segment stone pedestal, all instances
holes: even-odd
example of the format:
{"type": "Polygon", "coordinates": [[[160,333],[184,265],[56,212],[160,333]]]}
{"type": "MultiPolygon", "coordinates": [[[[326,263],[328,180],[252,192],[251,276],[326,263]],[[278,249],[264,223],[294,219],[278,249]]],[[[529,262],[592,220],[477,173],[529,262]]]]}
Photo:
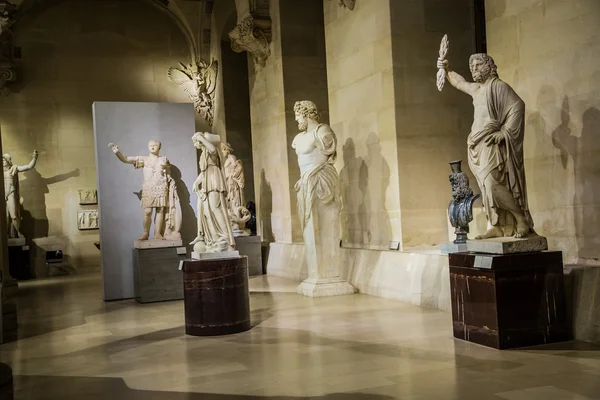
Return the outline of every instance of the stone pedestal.
{"type": "Polygon", "coordinates": [[[440,249],[441,253],[446,254],[461,252],[466,252],[467,250],[467,244],[465,243],[458,244],[452,243],[445,243],[440,245],[440,249]]]}
{"type": "Polygon", "coordinates": [[[548,249],[547,240],[544,236],[533,236],[524,238],[503,237],[487,239],[469,240],[467,242],[467,251],[477,253],[500,254],[512,254],[544,251],[548,249]]]}
{"type": "Polygon", "coordinates": [[[133,248],[134,284],[135,299],[141,303],[145,303],[183,299],[183,286],[179,270],[180,262],[186,259],[186,247],[164,247],[162,248],[152,247],[142,249],[138,248],[133,248]]]}
{"type": "Polygon", "coordinates": [[[246,331],[251,328],[250,317],[247,256],[231,258],[221,258],[201,260],[185,260],[183,264],[184,299],[185,315],[185,328],[186,334],[196,336],[210,336],[230,334],[246,331]]]}
{"type": "Polygon", "coordinates": [[[9,365],[0,363],[0,400],[14,400],[13,377],[12,370],[9,365]]]}
{"type": "Polygon", "coordinates": [[[319,201],[315,201],[312,210],[311,215],[306,224],[303,234],[305,245],[305,254],[309,277],[297,287],[297,293],[311,297],[316,297],[351,294],[356,292],[355,288],[341,277],[340,243],[341,239],[340,208],[334,204],[326,205],[319,201]]]}
{"type": "Polygon", "coordinates": [[[261,275],[263,274],[262,261],[262,245],[260,236],[241,236],[235,237],[236,249],[239,251],[240,255],[247,256],[248,260],[248,270],[250,276],[261,275]]]}
{"type": "Polygon", "coordinates": [[[454,337],[498,349],[504,349],[544,344],[570,340],[566,314],[562,254],[558,251],[541,252],[506,255],[494,255],[478,253],[455,253],[449,255],[452,313],[454,337]]]}
{"type": "Polygon", "coordinates": [[[8,245],[9,267],[10,274],[14,279],[21,280],[27,280],[33,278],[31,269],[29,245],[27,247],[25,238],[15,238],[13,239],[8,239],[8,245]]]}

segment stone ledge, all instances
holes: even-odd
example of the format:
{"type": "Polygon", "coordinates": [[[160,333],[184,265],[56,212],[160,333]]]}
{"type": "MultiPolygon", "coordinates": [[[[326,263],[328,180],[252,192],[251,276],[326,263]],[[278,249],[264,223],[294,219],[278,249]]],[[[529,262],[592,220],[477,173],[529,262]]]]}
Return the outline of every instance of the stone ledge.
{"type": "Polygon", "coordinates": [[[543,251],[548,249],[547,239],[542,236],[534,236],[524,238],[504,237],[487,239],[471,240],[467,240],[467,250],[470,252],[479,253],[498,254],[503,255],[510,254],[536,252],[543,251]]]}

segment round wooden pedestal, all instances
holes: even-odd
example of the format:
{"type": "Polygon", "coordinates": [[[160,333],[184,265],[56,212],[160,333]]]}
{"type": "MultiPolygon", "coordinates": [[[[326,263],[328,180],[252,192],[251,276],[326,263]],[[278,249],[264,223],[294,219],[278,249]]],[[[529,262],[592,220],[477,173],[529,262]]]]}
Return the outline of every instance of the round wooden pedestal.
{"type": "Polygon", "coordinates": [[[0,363],[0,400],[14,400],[13,381],[12,369],[7,364],[0,363]]]}
{"type": "Polygon", "coordinates": [[[251,329],[250,318],[247,257],[243,256],[236,258],[197,260],[186,260],[183,267],[184,279],[184,291],[185,325],[186,334],[196,336],[208,336],[232,334],[245,331],[251,329]]]}

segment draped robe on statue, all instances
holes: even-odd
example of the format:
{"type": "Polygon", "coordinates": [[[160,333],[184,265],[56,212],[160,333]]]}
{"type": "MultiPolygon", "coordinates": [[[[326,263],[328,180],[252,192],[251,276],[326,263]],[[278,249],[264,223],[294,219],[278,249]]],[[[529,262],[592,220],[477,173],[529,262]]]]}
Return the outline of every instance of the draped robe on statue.
{"type": "Polygon", "coordinates": [[[200,184],[200,190],[198,194],[198,203],[199,233],[203,238],[208,249],[217,249],[221,252],[228,247],[233,247],[235,244],[230,223],[220,224],[214,212],[222,212],[228,222],[227,199],[227,190],[221,166],[221,162],[218,151],[209,152],[205,147],[200,156],[199,166],[200,172],[199,176],[200,184]],[[212,209],[209,199],[210,194],[214,192],[218,194],[218,204],[213,204],[216,209],[212,209]]]}
{"type": "Polygon", "coordinates": [[[498,226],[504,229],[504,234],[508,236],[513,233],[507,230],[515,227],[514,216],[503,207],[502,196],[498,195],[497,185],[505,186],[512,195],[517,206],[521,209],[529,226],[533,230],[533,223],[528,206],[523,156],[524,124],[525,106],[522,100],[509,85],[495,77],[488,87],[486,95],[488,112],[491,122],[482,130],[478,132],[471,132],[468,138],[468,157],[469,167],[475,176],[481,191],[483,203],[488,220],[491,225],[498,226]],[[498,130],[491,126],[495,120],[501,127],[499,131],[503,134],[504,140],[498,144],[485,144],[485,138],[498,130]]]}
{"type": "Polygon", "coordinates": [[[336,151],[337,141],[335,134],[327,124],[319,124],[313,133],[314,142],[317,148],[320,152],[328,157],[326,162],[320,165],[317,165],[303,174],[300,179],[295,185],[295,189],[297,193],[298,216],[303,230],[311,215],[311,212],[315,201],[319,201],[326,205],[335,203],[338,207],[341,203],[340,192],[339,176],[334,166],[337,155],[336,151]]]}

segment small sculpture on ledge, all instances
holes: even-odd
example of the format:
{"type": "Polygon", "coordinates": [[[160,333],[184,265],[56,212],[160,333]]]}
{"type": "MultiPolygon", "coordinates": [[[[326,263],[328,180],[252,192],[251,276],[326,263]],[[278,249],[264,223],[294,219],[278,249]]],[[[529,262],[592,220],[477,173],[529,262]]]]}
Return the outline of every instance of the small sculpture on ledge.
{"type": "Polygon", "coordinates": [[[453,200],[451,200],[448,208],[448,212],[450,223],[455,229],[456,239],[452,242],[455,244],[462,244],[466,243],[469,230],[469,224],[473,219],[473,203],[481,196],[478,194],[474,195],[472,190],[469,186],[469,181],[467,175],[462,171],[461,166],[462,160],[458,160],[449,163],[451,167],[452,173],[448,176],[451,184],[453,200]]]}

